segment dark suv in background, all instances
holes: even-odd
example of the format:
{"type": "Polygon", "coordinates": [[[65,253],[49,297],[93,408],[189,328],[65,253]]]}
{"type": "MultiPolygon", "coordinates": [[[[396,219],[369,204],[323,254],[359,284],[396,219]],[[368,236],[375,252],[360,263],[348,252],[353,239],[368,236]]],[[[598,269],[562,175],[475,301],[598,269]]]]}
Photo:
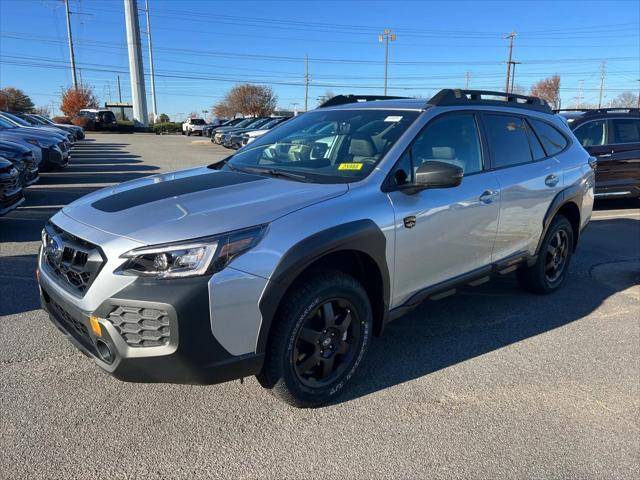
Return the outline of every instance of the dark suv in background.
{"type": "Polygon", "coordinates": [[[564,111],[558,112],[566,118],[574,134],[582,146],[593,156],[597,158],[595,194],[596,198],[640,198],[640,108],[606,108],[602,109],[579,111],[564,111]]]}

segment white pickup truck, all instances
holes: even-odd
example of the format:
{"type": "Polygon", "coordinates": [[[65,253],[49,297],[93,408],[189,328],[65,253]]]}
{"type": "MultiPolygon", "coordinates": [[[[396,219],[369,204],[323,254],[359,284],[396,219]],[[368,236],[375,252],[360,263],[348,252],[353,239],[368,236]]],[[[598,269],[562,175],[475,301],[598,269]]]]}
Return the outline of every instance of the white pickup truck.
{"type": "Polygon", "coordinates": [[[188,118],[182,125],[182,134],[185,135],[185,134],[189,136],[197,132],[201,137],[203,134],[203,130],[206,125],[205,120],[198,118],[188,118]]]}

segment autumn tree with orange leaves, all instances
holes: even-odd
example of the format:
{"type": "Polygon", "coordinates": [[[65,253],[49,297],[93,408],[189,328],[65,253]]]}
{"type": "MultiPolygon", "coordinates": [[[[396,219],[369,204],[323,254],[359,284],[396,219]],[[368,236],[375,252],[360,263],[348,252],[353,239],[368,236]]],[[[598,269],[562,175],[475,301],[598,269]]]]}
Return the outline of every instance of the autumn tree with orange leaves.
{"type": "Polygon", "coordinates": [[[63,92],[61,100],[60,110],[67,116],[71,118],[75,118],[81,109],[90,108],[98,108],[98,101],[91,88],[87,87],[80,87],[76,89],[70,88],[64,92],[63,92]]]}

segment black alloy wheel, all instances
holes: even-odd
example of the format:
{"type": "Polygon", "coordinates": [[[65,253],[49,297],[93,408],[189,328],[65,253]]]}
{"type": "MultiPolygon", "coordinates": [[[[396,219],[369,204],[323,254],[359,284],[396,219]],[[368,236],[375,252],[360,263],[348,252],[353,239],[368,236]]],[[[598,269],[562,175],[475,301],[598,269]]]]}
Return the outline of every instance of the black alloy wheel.
{"type": "Polygon", "coordinates": [[[295,372],[301,383],[310,387],[320,387],[325,386],[341,376],[351,363],[356,353],[362,327],[357,314],[353,306],[348,300],[340,298],[334,298],[324,302],[307,315],[296,337],[292,360],[295,372]]]}

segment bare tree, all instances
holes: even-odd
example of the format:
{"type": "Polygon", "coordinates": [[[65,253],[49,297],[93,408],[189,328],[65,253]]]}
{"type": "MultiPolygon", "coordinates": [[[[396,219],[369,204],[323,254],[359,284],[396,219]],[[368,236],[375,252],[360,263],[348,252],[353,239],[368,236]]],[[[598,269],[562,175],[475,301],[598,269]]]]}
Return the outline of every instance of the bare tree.
{"type": "Polygon", "coordinates": [[[625,91],[612,100],[611,105],[613,107],[620,107],[637,108],[639,105],[639,100],[637,95],[630,91],[625,91]]]}
{"type": "Polygon", "coordinates": [[[50,116],[51,112],[51,108],[47,105],[40,105],[33,110],[34,113],[48,117],[50,116]]]}
{"type": "Polygon", "coordinates": [[[531,87],[530,95],[544,99],[549,103],[551,107],[555,109],[560,108],[560,76],[557,74],[539,81],[531,87]]]}
{"type": "Polygon", "coordinates": [[[212,106],[211,109],[216,117],[220,119],[223,118],[233,118],[238,112],[231,107],[225,100],[224,100],[212,106]]]}
{"type": "Polygon", "coordinates": [[[277,103],[277,97],[271,88],[267,86],[247,84],[242,84],[234,87],[228,92],[223,101],[232,109],[245,115],[258,116],[267,116],[272,114],[276,107],[277,103]]]}

